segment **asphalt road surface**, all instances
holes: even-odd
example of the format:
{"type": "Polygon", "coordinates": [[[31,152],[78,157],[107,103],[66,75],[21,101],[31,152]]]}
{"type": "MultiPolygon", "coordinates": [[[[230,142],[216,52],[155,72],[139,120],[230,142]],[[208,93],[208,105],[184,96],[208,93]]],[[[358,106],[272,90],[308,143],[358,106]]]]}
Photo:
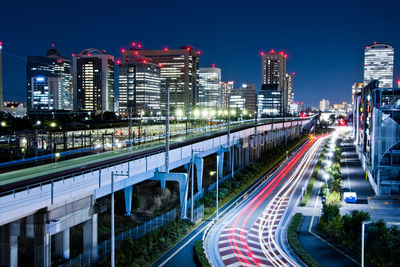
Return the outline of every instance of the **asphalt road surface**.
{"type": "Polygon", "coordinates": [[[310,140],[300,149],[280,168],[270,177],[264,177],[265,182],[256,190],[215,224],[208,233],[205,242],[206,253],[215,266],[300,266],[299,261],[284,241],[283,235],[287,232],[281,230],[286,224],[302,190],[301,187],[310,175],[317,160],[321,148],[323,137],[310,140]]]}

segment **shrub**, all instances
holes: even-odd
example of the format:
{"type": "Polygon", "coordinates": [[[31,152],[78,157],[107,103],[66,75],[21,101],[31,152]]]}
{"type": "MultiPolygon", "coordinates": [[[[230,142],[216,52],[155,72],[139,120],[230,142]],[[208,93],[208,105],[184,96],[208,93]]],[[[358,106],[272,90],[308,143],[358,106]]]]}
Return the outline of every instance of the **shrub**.
{"type": "Polygon", "coordinates": [[[288,241],[294,252],[309,266],[314,266],[318,267],[323,266],[315,260],[312,256],[307,253],[301,245],[298,239],[298,230],[302,220],[303,215],[300,213],[296,213],[293,217],[288,229],[288,241]]]}
{"type": "Polygon", "coordinates": [[[211,266],[207,258],[203,248],[203,242],[202,240],[198,240],[195,242],[194,249],[194,260],[196,264],[196,266],[201,267],[211,267],[211,266]]]}

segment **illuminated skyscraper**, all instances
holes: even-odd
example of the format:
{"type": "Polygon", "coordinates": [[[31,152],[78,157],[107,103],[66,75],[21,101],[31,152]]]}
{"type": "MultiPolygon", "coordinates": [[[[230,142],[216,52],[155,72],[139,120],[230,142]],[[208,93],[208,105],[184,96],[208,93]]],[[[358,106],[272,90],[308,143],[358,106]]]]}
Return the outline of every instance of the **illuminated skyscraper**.
{"type": "Polygon", "coordinates": [[[110,111],[114,111],[114,56],[109,55],[104,51],[90,48],[85,50],[79,54],[73,54],[73,64],[74,100],[74,105],[75,109],[85,111],[95,111],[99,112],[110,111]]]}
{"type": "Polygon", "coordinates": [[[233,89],[234,85],[234,81],[230,81],[226,82],[222,82],[221,85],[221,104],[222,108],[227,108],[228,106],[228,96],[231,92],[233,89]]]}
{"type": "Polygon", "coordinates": [[[375,43],[365,48],[364,69],[364,84],[367,85],[370,81],[375,80],[379,80],[379,88],[393,88],[393,74],[394,54],[394,50],[392,46],[388,44],[382,43],[375,43]]]}
{"type": "Polygon", "coordinates": [[[286,76],[286,61],[287,55],[282,52],[277,53],[273,49],[266,53],[261,53],[262,57],[262,94],[264,98],[259,100],[263,102],[261,110],[269,115],[274,115],[281,114],[285,111],[286,113],[288,109],[288,90],[286,76]],[[280,98],[280,102],[278,106],[277,104],[278,98],[280,98]],[[271,92],[273,91],[278,91],[281,93],[271,92]],[[264,106],[270,104],[272,106],[264,106]],[[277,107],[280,110],[276,111],[277,107]]]}
{"type": "Polygon", "coordinates": [[[160,69],[159,65],[151,63],[149,58],[140,58],[138,57],[136,62],[123,62],[119,64],[118,72],[119,74],[119,111],[121,115],[125,117],[129,115],[129,110],[132,109],[132,116],[157,116],[161,109],[161,88],[160,69]]]}
{"type": "MultiPolygon", "coordinates": [[[[124,53],[123,58],[123,62],[129,62],[134,61],[136,56],[138,55],[151,58],[153,63],[161,65],[161,79],[165,79],[166,85],[162,85],[162,89],[168,87],[170,92],[170,104],[172,109],[184,109],[186,113],[189,113],[198,102],[199,92],[198,93],[199,85],[199,51],[196,52],[192,47],[187,46],[176,49],[169,49],[165,48],[160,50],[138,49],[138,47],[134,47],[124,53]]],[[[166,94],[162,92],[161,99],[162,106],[166,103],[166,94]]]]}
{"type": "Polygon", "coordinates": [[[28,112],[42,112],[58,110],[70,110],[74,107],[72,105],[73,97],[72,82],[71,61],[61,56],[57,49],[56,50],[52,44],[52,48],[47,51],[46,56],[29,56],[27,59],[26,72],[27,70],[27,108],[28,112]]]}
{"type": "Polygon", "coordinates": [[[222,99],[221,96],[221,69],[213,67],[214,68],[199,68],[199,105],[203,107],[207,107],[220,108],[222,99]]]}
{"type": "Polygon", "coordinates": [[[287,107],[288,107],[293,104],[294,104],[294,99],[293,82],[295,73],[294,72],[292,73],[286,73],[287,91],[287,96],[288,94],[287,101],[287,107]]]}

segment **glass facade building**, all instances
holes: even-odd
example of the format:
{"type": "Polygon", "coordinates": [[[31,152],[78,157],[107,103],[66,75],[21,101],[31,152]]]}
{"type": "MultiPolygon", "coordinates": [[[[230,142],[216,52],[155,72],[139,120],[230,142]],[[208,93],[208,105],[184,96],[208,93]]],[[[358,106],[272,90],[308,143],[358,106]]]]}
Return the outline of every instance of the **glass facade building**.
{"type": "Polygon", "coordinates": [[[356,151],[366,172],[370,182],[377,195],[400,195],[400,96],[400,88],[379,88],[379,81],[375,80],[363,87],[361,91],[356,93],[355,100],[355,105],[353,117],[354,138],[356,146],[356,151]]]}
{"type": "MultiPolygon", "coordinates": [[[[199,103],[199,52],[196,52],[192,47],[186,46],[188,47],[181,47],[178,49],[167,49],[167,48],[159,50],[141,49],[136,49],[132,48],[123,54],[123,62],[135,62],[137,55],[141,56],[151,58],[152,62],[160,65],[161,80],[165,80],[166,85],[162,85],[162,88],[169,88],[171,110],[178,109],[183,109],[187,115],[199,103]]],[[[162,109],[164,109],[166,102],[166,93],[161,91],[161,101],[162,109]]]]}
{"type": "Polygon", "coordinates": [[[229,99],[228,97],[231,92],[233,89],[234,85],[234,81],[230,81],[226,82],[222,82],[221,85],[221,104],[222,108],[228,108],[229,105],[228,100],[229,99]]]}
{"type": "Polygon", "coordinates": [[[222,91],[221,82],[221,68],[199,68],[199,106],[206,107],[220,108],[222,105],[222,99],[221,95],[222,91]]]}
{"type": "Polygon", "coordinates": [[[119,75],[119,113],[124,117],[128,117],[131,109],[133,117],[146,116],[153,116],[158,115],[161,110],[161,85],[160,70],[159,65],[148,62],[149,61],[144,59],[136,62],[124,62],[119,65],[118,73],[119,75]]]}
{"type": "Polygon", "coordinates": [[[71,61],[62,57],[56,49],[53,48],[47,51],[46,56],[29,56],[27,59],[27,64],[26,68],[27,74],[27,108],[28,112],[42,112],[56,110],[73,110],[73,95],[72,84],[71,61]]]}
{"type": "Polygon", "coordinates": [[[393,88],[393,77],[394,55],[394,50],[392,46],[388,44],[380,43],[375,43],[365,48],[364,67],[364,84],[366,85],[373,80],[378,80],[380,88],[393,88]]]}
{"type": "MultiPolygon", "coordinates": [[[[278,114],[282,113],[283,111],[287,112],[289,105],[289,100],[290,96],[288,93],[288,82],[286,72],[286,63],[287,55],[282,52],[277,53],[272,48],[268,53],[262,54],[262,86],[271,87],[275,87],[280,91],[281,103],[282,106],[278,114]]],[[[271,92],[270,96],[276,96],[279,95],[271,92]]],[[[275,107],[271,109],[277,109],[275,107]]],[[[268,110],[268,108],[263,110],[268,110]]],[[[276,112],[272,112],[273,114],[276,112]]]]}
{"type": "Polygon", "coordinates": [[[108,111],[114,111],[114,57],[105,53],[107,52],[94,49],[87,49],[80,53],[73,55],[73,68],[74,95],[76,96],[74,99],[74,106],[76,110],[101,112],[108,111]]]}
{"type": "Polygon", "coordinates": [[[270,88],[273,86],[265,86],[265,84],[259,92],[258,91],[257,101],[258,117],[263,117],[276,116],[282,114],[283,104],[283,99],[282,92],[281,90],[277,90],[278,85],[274,86],[277,88],[270,88]]]}

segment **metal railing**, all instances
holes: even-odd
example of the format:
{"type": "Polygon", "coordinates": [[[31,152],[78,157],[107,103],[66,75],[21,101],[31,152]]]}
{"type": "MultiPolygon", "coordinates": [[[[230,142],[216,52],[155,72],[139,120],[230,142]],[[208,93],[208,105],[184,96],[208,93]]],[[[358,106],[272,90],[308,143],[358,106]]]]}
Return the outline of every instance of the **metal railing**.
{"type": "MultiPolygon", "coordinates": [[[[90,173],[96,172],[97,171],[101,171],[101,169],[108,168],[123,164],[134,160],[143,158],[158,154],[161,152],[159,151],[149,153],[145,153],[142,155],[132,158],[126,159],[119,161],[103,165],[104,166],[92,168],[55,178],[40,182],[31,184],[29,185],[20,187],[0,193],[0,197],[8,195],[14,195],[18,192],[24,191],[28,191],[32,188],[37,187],[41,187],[45,185],[52,184],[52,186],[56,182],[72,178],[73,180],[75,176],[84,175],[90,173]]],[[[301,121],[311,119],[309,118],[300,118],[297,117],[293,118],[286,118],[285,122],[288,121],[301,121]]],[[[243,126],[243,123],[254,123],[254,120],[246,120],[233,122],[230,124],[242,124],[237,126],[243,126]]],[[[210,127],[210,129],[214,128],[227,126],[227,122],[223,124],[219,124],[205,127],[201,127],[205,129],[210,127]]],[[[258,125],[262,124],[266,122],[271,122],[271,119],[267,118],[268,119],[261,119],[257,121],[258,125]]],[[[279,123],[284,121],[277,119],[272,122],[279,123]]],[[[101,180],[99,180],[99,186],[101,186],[101,180]]],[[[200,128],[192,129],[190,130],[195,130],[200,128]]],[[[160,144],[160,148],[164,145],[160,144]]],[[[185,130],[181,132],[186,132],[185,130]]],[[[154,148],[157,146],[153,146],[154,148]]],[[[195,136],[191,137],[194,138],[195,136]]]]}
{"type": "MultiPolygon", "coordinates": [[[[121,247],[123,241],[129,239],[137,240],[144,236],[148,233],[152,232],[160,228],[170,222],[175,220],[177,215],[176,208],[170,211],[154,218],[142,224],[125,231],[119,234],[115,238],[115,247],[117,248],[121,247]]],[[[101,261],[106,260],[106,256],[110,254],[111,250],[111,241],[112,240],[108,239],[97,246],[91,249],[87,250],[75,257],[69,260],[60,266],[66,267],[69,266],[89,266],[93,263],[97,261],[101,261]]],[[[195,211],[200,218],[201,214],[201,210],[204,216],[204,206],[202,211],[199,206],[195,211]]]]}

